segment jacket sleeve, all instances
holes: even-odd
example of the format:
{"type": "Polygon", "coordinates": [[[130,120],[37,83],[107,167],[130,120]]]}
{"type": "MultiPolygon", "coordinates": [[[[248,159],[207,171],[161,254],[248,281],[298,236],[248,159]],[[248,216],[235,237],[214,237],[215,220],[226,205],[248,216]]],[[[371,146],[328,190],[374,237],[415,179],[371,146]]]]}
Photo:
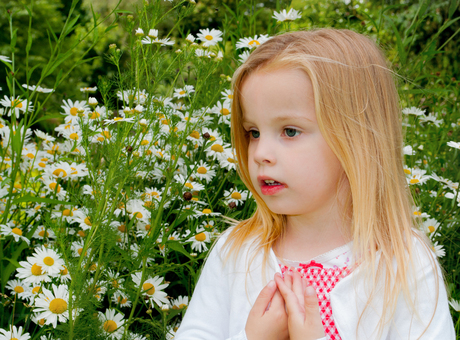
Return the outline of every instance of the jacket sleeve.
{"type": "Polygon", "coordinates": [[[427,246],[423,245],[420,240],[415,241],[414,264],[416,279],[415,284],[411,284],[411,290],[415,298],[415,306],[418,313],[414,314],[411,310],[406,300],[401,296],[398,302],[395,313],[388,335],[387,339],[417,339],[430,340],[434,339],[455,340],[455,333],[452,318],[450,313],[446,289],[443,281],[441,269],[433,252],[427,246]]]}
{"type": "Polygon", "coordinates": [[[181,324],[175,336],[175,340],[222,340],[226,339],[237,340],[246,340],[246,338],[244,330],[230,338],[229,333],[230,296],[228,271],[224,269],[220,253],[224,241],[221,237],[211,251],[202,270],[201,274],[186,312],[181,324]]]}

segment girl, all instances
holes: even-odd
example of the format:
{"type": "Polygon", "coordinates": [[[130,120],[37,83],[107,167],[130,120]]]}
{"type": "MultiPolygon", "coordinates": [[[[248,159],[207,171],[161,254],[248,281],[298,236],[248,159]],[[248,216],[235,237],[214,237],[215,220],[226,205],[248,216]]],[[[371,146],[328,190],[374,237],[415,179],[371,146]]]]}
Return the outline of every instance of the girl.
{"type": "Polygon", "coordinates": [[[425,236],[417,230],[412,208],[414,203],[406,182],[403,166],[401,117],[395,83],[381,50],[370,39],[349,30],[321,29],[305,32],[286,33],[272,38],[257,48],[233,76],[232,140],[239,163],[238,173],[257,201],[257,210],[252,217],[228,229],[217,242],[209,255],[180,328],[176,334],[176,339],[347,339],[454,339],[455,335],[441,270],[425,236]]]}

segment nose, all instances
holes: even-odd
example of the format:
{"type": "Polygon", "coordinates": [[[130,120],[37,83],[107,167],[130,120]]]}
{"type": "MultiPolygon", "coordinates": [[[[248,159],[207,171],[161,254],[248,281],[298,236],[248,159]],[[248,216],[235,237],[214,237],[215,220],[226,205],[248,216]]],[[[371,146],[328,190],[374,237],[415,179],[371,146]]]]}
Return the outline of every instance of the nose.
{"type": "Polygon", "coordinates": [[[276,162],[275,149],[275,145],[271,142],[269,138],[260,136],[255,143],[253,151],[253,157],[254,161],[260,165],[274,165],[276,162]]]}

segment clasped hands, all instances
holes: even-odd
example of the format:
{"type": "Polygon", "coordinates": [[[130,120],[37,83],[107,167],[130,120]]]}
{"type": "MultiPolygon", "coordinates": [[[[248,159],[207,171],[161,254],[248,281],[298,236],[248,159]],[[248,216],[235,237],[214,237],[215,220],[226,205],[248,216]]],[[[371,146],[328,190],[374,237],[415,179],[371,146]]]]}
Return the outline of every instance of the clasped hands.
{"type": "Polygon", "coordinates": [[[293,272],[286,272],[283,279],[279,273],[275,274],[274,280],[271,281],[263,288],[255,302],[249,314],[245,328],[246,334],[248,340],[256,340],[260,339],[269,340],[279,340],[283,339],[298,340],[316,340],[325,336],[318,305],[318,300],[315,289],[307,284],[306,279],[302,278],[298,272],[294,270],[293,272]]]}

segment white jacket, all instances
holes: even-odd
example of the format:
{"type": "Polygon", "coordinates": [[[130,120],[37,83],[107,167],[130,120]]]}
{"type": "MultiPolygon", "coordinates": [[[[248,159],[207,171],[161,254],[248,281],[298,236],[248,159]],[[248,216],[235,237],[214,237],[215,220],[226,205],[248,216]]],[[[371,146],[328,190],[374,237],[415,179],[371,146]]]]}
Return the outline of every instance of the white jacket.
{"type": "MultiPolygon", "coordinates": [[[[436,292],[435,275],[430,264],[430,257],[435,260],[440,274],[440,268],[432,253],[427,253],[424,246],[414,237],[414,248],[416,256],[417,298],[417,306],[418,316],[412,314],[403,296],[399,297],[395,314],[391,322],[386,324],[381,337],[377,338],[377,326],[382,314],[383,302],[380,295],[372,300],[372,305],[368,307],[357,330],[358,318],[367,302],[366,288],[361,277],[360,267],[341,280],[330,293],[330,298],[335,324],[342,340],[406,339],[443,340],[455,340],[455,331],[450,313],[446,291],[441,277],[439,277],[439,288],[436,292]],[[435,307],[436,311],[427,330],[423,333],[431,318],[435,307]],[[436,306],[436,293],[439,293],[438,302],[436,306]]],[[[224,267],[221,249],[228,233],[225,233],[217,242],[206,262],[181,325],[175,336],[175,340],[218,340],[223,339],[246,340],[244,329],[250,310],[263,287],[273,278],[276,272],[281,272],[274,252],[270,250],[270,257],[266,269],[265,280],[262,275],[263,253],[254,253],[254,244],[247,244],[243,246],[235,262],[229,261],[224,267]],[[255,255],[249,274],[246,273],[249,261],[255,255]]],[[[411,292],[416,291],[412,285],[411,292]]]]}

